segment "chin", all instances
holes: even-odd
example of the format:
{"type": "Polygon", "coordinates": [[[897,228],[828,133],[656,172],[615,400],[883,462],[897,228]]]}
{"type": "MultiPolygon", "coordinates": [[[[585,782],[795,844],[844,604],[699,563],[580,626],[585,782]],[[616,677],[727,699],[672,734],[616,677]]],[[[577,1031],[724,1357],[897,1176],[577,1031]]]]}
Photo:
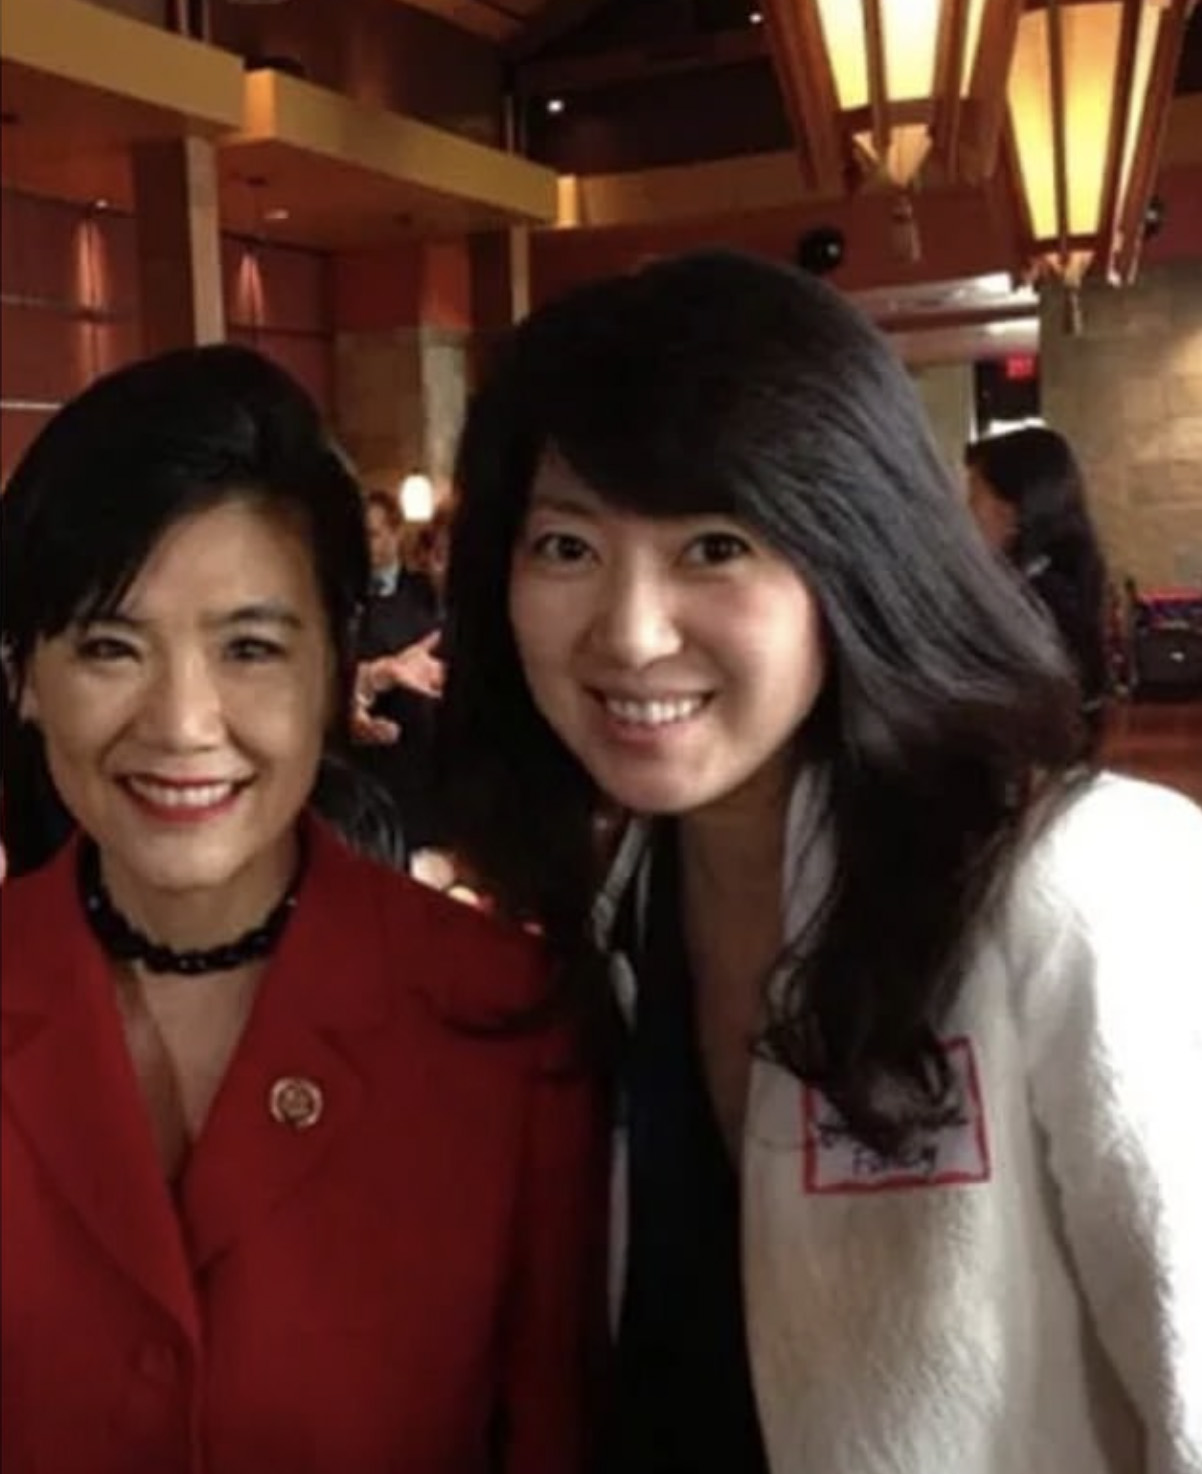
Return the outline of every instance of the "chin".
{"type": "Polygon", "coordinates": [[[134,846],[113,847],[110,854],[132,880],[152,889],[167,892],[193,892],[219,888],[228,884],[239,874],[253,857],[244,847],[214,841],[216,835],[206,841],[201,836],[159,836],[134,846]]]}
{"type": "Polygon", "coordinates": [[[694,785],[657,783],[631,784],[613,784],[602,782],[599,785],[609,798],[628,810],[650,817],[680,817],[712,801],[715,795],[694,785]]]}
{"type": "Polygon", "coordinates": [[[190,863],[186,862],[155,864],[145,860],[130,874],[144,885],[158,891],[170,893],[193,893],[219,889],[231,883],[243,867],[235,861],[190,863]]]}

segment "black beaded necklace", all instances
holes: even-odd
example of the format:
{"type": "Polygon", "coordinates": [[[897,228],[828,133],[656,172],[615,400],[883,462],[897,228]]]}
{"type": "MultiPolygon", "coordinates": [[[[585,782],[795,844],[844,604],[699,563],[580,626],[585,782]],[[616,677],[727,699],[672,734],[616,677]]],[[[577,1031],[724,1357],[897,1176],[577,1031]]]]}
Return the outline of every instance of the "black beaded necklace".
{"type": "Polygon", "coordinates": [[[78,872],[79,893],[87,921],[106,952],[117,961],[141,963],[150,973],[194,976],[230,970],[267,957],[274,951],[295,908],[304,868],[304,853],[286,893],[261,923],[234,940],[211,948],[178,950],[152,941],[115,908],[101,877],[98,850],[92,842],[85,842],[80,845],[78,872]]]}

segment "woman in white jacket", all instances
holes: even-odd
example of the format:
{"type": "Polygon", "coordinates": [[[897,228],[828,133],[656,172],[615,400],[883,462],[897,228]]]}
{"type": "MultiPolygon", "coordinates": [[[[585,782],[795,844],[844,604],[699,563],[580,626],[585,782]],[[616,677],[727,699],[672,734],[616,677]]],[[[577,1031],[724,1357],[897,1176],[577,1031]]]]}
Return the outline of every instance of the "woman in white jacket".
{"type": "Polygon", "coordinates": [[[460,843],[504,908],[544,928],[567,993],[615,1026],[617,1099],[611,1260],[616,1354],[608,1468],[635,1474],[1202,1474],[1202,933],[1202,812],[1169,791],[1088,771],[1075,691],[1052,630],[985,549],[938,458],[907,375],[874,329],[822,282],[736,255],[707,252],[585,287],[532,315],[498,355],[471,405],[461,450],[449,599],[446,730],[460,843]]]}

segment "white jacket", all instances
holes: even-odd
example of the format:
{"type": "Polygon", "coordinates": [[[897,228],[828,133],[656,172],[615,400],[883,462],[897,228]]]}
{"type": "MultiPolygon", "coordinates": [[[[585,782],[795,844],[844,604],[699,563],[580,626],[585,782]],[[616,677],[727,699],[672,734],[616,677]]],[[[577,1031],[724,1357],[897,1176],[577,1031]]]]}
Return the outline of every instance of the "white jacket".
{"type": "MultiPolygon", "coordinates": [[[[742,1156],[745,1296],[753,1378],[772,1474],[1202,1474],[1202,810],[1168,789],[1105,774],[1080,793],[1024,856],[993,924],[984,929],[945,1037],[966,1105],[958,1120],[921,1140],[905,1162],[882,1162],[847,1138],[823,1101],[773,1064],[753,1065],[742,1156]]],[[[823,887],[821,845],[814,845],[804,787],[789,818],[787,920],[794,935],[823,887]]],[[[623,844],[597,911],[599,934],[606,937],[620,894],[645,871],[645,836],[634,828],[623,844]]],[[[615,1157],[613,1295],[616,1308],[624,1271],[625,1183],[621,1140],[615,1157]]],[[[634,979],[624,958],[614,957],[615,985],[628,1013],[634,1006],[634,979]]]]}

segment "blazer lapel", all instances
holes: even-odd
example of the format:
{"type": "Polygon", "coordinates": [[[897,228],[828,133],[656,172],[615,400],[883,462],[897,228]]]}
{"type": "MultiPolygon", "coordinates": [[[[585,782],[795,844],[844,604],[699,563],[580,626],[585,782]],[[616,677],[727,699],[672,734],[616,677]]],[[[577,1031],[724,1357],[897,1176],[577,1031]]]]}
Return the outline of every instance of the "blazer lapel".
{"type": "Polygon", "coordinates": [[[5,963],[3,1091],[14,1119],[50,1181],[86,1230],[122,1270],[195,1338],[198,1325],[192,1282],[184,1247],[123,1035],[107,962],[88,932],[73,893],[74,847],[70,847],[43,875],[22,888],[21,904],[31,908],[21,927],[42,940],[36,967],[24,967],[17,948],[5,963]]]}
{"type": "Polygon", "coordinates": [[[317,824],[310,827],[310,867],[295,914],[262,983],[255,1006],[184,1176],[183,1206],[194,1267],[200,1269],[235,1245],[286,1195],[300,1189],[358,1121],[368,1092],[355,1061],[355,1033],[380,1026],[388,1013],[389,993],[378,897],[370,875],[317,824]]]}

